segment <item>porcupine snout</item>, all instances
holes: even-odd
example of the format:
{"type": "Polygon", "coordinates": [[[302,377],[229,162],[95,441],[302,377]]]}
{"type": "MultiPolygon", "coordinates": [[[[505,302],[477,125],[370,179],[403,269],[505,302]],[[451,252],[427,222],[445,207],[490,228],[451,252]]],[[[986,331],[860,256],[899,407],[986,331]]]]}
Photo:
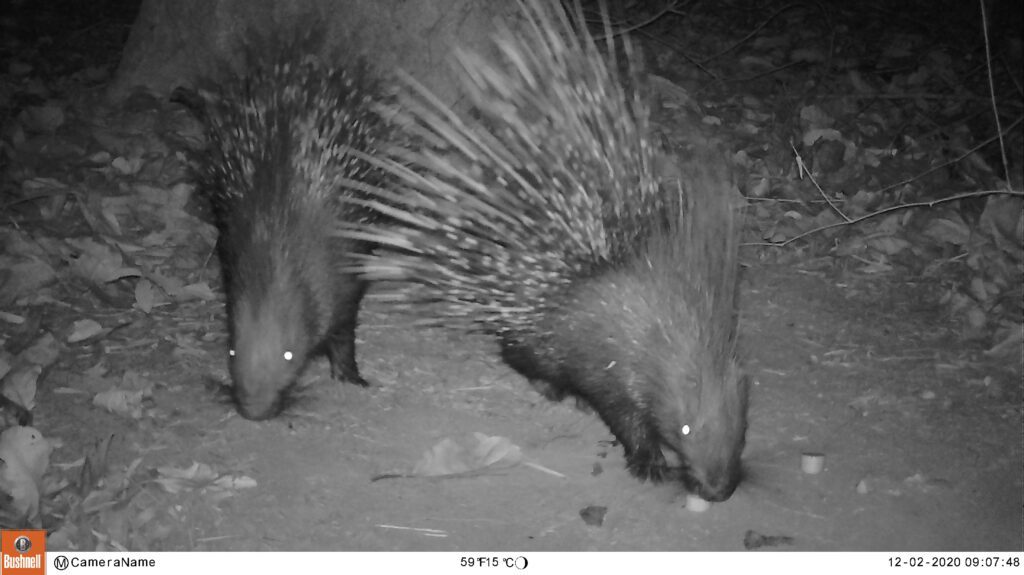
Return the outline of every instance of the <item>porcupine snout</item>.
{"type": "Polygon", "coordinates": [[[298,372],[305,363],[304,350],[309,348],[307,332],[302,326],[300,310],[295,300],[296,294],[267,299],[258,303],[245,295],[235,302],[232,314],[233,330],[232,354],[230,361],[232,376],[234,383],[233,392],[239,410],[244,417],[255,420],[271,419],[281,411],[283,398],[287,390],[297,379],[298,372]],[[278,309],[281,302],[293,302],[289,309],[278,309]]]}
{"type": "Polygon", "coordinates": [[[745,447],[748,379],[730,374],[720,383],[706,382],[702,394],[701,405],[693,424],[685,433],[678,449],[684,461],[683,472],[683,482],[687,489],[707,501],[717,502],[727,500],[732,495],[743,478],[741,455],[745,447]]]}

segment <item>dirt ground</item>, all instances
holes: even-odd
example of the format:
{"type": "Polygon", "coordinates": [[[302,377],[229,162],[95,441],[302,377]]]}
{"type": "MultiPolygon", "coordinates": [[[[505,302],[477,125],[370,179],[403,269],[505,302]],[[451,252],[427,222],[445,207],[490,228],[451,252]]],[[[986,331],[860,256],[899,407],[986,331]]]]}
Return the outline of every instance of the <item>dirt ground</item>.
{"type": "Polygon", "coordinates": [[[384,314],[371,302],[360,331],[359,360],[373,387],[339,386],[327,380],[326,361],[314,365],[298,401],[279,419],[255,424],[238,416],[206,373],[223,373],[224,340],[219,336],[185,359],[168,352],[168,340],[223,332],[216,304],[172,311],[124,329],[123,339],[149,344],[105,353],[110,364],[134,367],[155,382],[151,415],[134,424],[115,426],[79,397],[42,390],[36,425],[69,444],[117,433],[111,452],[140,452],[144,469],[201,462],[254,479],[258,485],[220,500],[201,490],[155,495],[154,504],[171,508],[177,521],[152,542],[159,549],[261,550],[740,550],[760,536],[784,550],[1020,550],[1023,542],[1020,383],[1012,372],[957,339],[957,329],[936,310],[915,308],[917,286],[893,276],[869,281],[791,266],[752,264],[744,275],[741,328],[747,368],[754,378],[745,462],[749,477],[733,497],[700,514],[687,510],[676,486],[641,484],[626,473],[621,449],[597,417],[577,410],[570,402],[551,405],[497,359],[496,346],[487,338],[446,331],[407,328],[408,318],[384,314]],[[505,437],[521,448],[524,459],[564,475],[559,477],[520,463],[500,473],[445,479],[415,477],[372,480],[376,475],[408,472],[426,451],[443,439],[475,433],[505,437]],[[799,459],[804,452],[823,452],[827,464],[818,476],[802,473],[799,459]],[[580,513],[593,506],[607,508],[600,526],[586,523],[580,513]]]}

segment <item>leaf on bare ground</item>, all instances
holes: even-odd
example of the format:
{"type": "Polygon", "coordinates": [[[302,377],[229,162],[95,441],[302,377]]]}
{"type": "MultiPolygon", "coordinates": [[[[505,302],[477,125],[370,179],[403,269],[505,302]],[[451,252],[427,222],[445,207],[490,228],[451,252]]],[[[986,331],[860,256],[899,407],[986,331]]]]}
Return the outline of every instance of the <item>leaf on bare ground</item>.
{"type": "Polygon", "coordinates": [[[10,276],[0,283],[0,302],[12,302],[23,296],[31,293],[56,279],[57,275],[53,267],[46,262],[38,259],[17,260],[5,257],[2,266],[10,271],[10,276]]]}
{"type": "Polygon", "coordinates": [[[1024,250],[1024,209],[1024,198],[1006,195],[994,195],[987,198],[985,208],[979,220],[979,227],[992,237],[996,245],[1019,261],[1024,250]]]}
{"type": "Polygon", "coordinates": [[[111,389],[96,394],[93,399],[93,404],[113,413],[134,419],[138,419],[142,417],[143,408],[142,403],[144,395],[144,391],[133,391],[121,389],[111,389]]]}
{"type": "Polygon", "coordinates": [[[163,299],[160,295],[154,284],[149,280],[145,278],[139,280],[136,284],[134,292],[135,300],[135,307],[147,314],[151,312],[154,306],[158,303],[163,303],[163,299]]]}
{"type": "Polygon", "coordinates": [[[105,390],[96,394],[93,399],[93,404],[116,414],[137,419],[141,418],[143,414],[143,401],[151,396],[154,383],[131,370],[127,370],[124,374],[118,387],[105,390]]]}
{"type": "Polygon", "coordinates": [[[962,246],[966,244],[970,238],[971,231],[968,225],[956,214],[948,214],[949,218],[935,218],[930,221],[924,231],[924,234],[938,243],[948,243],[958,246],[962,246]]]}
{"type": "Polygon", "coordinates": [[[84,457],[83,464],[78,480],[78,486],[79,492],[84,493],[98,484],[100,479],[106,477],[108,470],[108,458],[110,446],[115,436],[114,434],[110,434],[105,437],[95,442],[87,451],[84,457]]]}
{"type": "Polygon", "coordinates": [[[991,357],[1002,357],[1018,359],[1018,366],[1024,339],[1024,325],[1018,324],[1000,332],[1001,340],[990,348],[984,351],[984,354],[991,357]]]}
{"type": "Polygon", "coordinates": [[[869,275],[872,274],[884,274],[892,271],[893,267],[886,256],[882,254],[875,254],[874,259],[856,258],[866,264],[857,268],[856,267],[858,273],[869,275]]]}
{"type": "Polygon", "coordinates": [[[178,297],[179,301],[185,301],[198,299],[204,301],[211,301],[215,300],[217,296],[206,282],[199,282],[187,285],[181,290],[181,292],[178,297]]]}
{"type": "Polygon", "coordinates": [[[18,460],[30,474],[37,484],[41,483],[42,477],[49,464],[49,457],[53,450],[53,443],[46,439],[36,428],[19,426],[6,429],[0,435],[0,456],[9,461],[13,458],[18,460]]]}
{"type": "Polygon", "coordinates": [[[54,531],[49,533],[47,537],[47,544],[53,549],[58,549],[70,551],[80,550],[75,542],[78,537],[79,531],[76,525],[71,522],[66,522],[54,531]]]}
{"type": "Polygon", "coordinates": [[[0,395],[0,428],[5,428],[17,426],[32,425],[32,416],[31,412],[19,404],[3,395],[0,395]]]}
{"type": "Polygon", "coordinates": [[[41,336],[27,349],[22,352],[18,357],[31,363],[46,367],[54,363],[59,356],[60,350],[55,337],[51,333],[47,332],[41,336]]]}
{"type": "Polygon", "coordinates": [[[214,496],[214,498],[219,499],[233,495],[236,490],[256,487],[257,483],[254,479],[243,475],[218,474],[208,465],[204,463],[194,462],[192,466],[185,468],[179,468],[168,466],[156,468],[160,476],[154,481],[170,493],[177,493],[201,490],[214,496]]]}
{"type": "Polygon", "coordinates": [[[76,249],[77,253],[69,258],[70,267],[77,276],[100,285],[127,277],[136,277],[142,274],[139,269],[124,266],[122,254],[118,250],[89,238],[68,241],[76,249]]]}
{"type": "Polygon", "coordinates": [[[120,469],[112,469],[108,467],[106,473],[101,480],[95,482],[99,487],[89,492],[80,503],[80,508],[83,513],[90,514],[112,507],[122,502],[132,485],[132,480],[143,458],[136,458],[127,467],[120,469]]]}
{"type": "Polygon", "coordinates": [[[157,471],[160,476],[155,481],[170,493],[177,493],[201,488],[211,483],[216,479],[216,475],[210,465],[194,462],[192,466],[187,468],[180,468],[168,466],[158,467],[157,471]]]}
{"type": "Polygon", "coordinates": [[[33,364],[26,364],[19,367],[6,375],[2,381],[2,395],[30,413],[34,409],[38,378],[42,370],[41,366],[33,364]]]}
{"type": "Polygon", "coordinates": [[[804,127],[812,129],[817,128],[829,128],[833,126],[835,122],[835,118],[833,117],[820,107],[816,105],[806,105],[800,109],[800,117],[801,123],[804,127]]]}
{"type": "Polygon", "coordinates": [[[35,527],[42,526],[39,510],[42,477],[49,465],[49,458],[54,446],[35,428],[19,426],[6,429],[0,435],[0,486],[3,490],[0,499],[3,503],[1,515],[10,521],[35,527]]]}
{"type": "Polygon", "coordinates": [[[498,436],[488,436],[476,431],[471,438],[467,438],[461,443],[447,437],[427,451],[413,469],[412,476],[449,476],[481,473],[487,470],[503,470],[519,464],[522,460],[522,454],[519,447],[506,438],[498,436]]]}
{"type": "Polygon", "coordinates": [[[144,160],[140,158],[134,158],[116,157],[111,163],[111,167],[119,173],[123,175],[133,175],[139,172],[144,164],[144,160]]]}
{"type": "Polygon", "coordinates": [[[19,122],[32,132],[39,132],[52,133],[65,122],[65,114],[63,108],[52,104],[28,107],[24,109],[18,117],[19,122]]]}
{"type": "Polygon", "coordinates": [[[879,236],[868,239],[866,243],[872,249],[888,256],[893,256],[912,246],[907,240],[893,236],[879,236]]]}
{"type": "Polygon", "coordinates": [[[175,277],[164,276],[156,273],[149,273],[146,277],[157,285],[171,298],[178,302],[193,300],[197,299],[205,301],[212,301],[217,298],[213,291],[206,282],[199,282],[186,285],[179,279],[175,277]]]}
{"type": "Polygon", "coordinates": [[[68,343],[75,343],[87,340],[101,334],[106,330],[97,322],[91,319],[84,319],[73,322],[72,330],[67,339],[68,343]]]}

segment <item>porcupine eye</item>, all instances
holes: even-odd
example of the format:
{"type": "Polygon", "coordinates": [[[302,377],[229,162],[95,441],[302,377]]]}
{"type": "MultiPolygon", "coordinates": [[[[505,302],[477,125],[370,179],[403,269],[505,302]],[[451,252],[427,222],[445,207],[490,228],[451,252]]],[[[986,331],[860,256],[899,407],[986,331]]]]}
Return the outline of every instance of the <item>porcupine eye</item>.
{"type": "Polygon", "coordinates": [[[685,437],[691,434],[691,427],[687,424],[685,424],[681,426],[680,431],[682,436],[685,437]]]}

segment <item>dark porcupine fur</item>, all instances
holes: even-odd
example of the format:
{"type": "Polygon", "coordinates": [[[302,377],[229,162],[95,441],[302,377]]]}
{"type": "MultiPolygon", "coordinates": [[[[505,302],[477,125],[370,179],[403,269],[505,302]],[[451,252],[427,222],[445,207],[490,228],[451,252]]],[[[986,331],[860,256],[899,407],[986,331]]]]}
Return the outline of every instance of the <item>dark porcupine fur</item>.
{"type": "MultiPolygon", "coordinates": [[[[403,98],[395,120],[425,144],[420,148],[395,149],[379,163],[403,182],[399,193],[377,188],[370,206],[402,223],[398,226],[349,226],[345,237],[372,240],[389,247],[360,264],[364,273],[373,278],[413,280],[409,302],[440,301],[445,324],[465,320],[498,336],[504,360],[552,397],[574,394],[594,408],[624,447],[629,470],[641,479],[677,478],[706,500],[721,501],[730,497],[741,478],[740,456],[745,443],[747,384],[735,361],[738,227],[733,204],[735,193],[724,158],[708,146],[696,145],[682,164],[680,181],[661,189],[654,174],[654,149],[648,138],[648,113],[636,90],[627,91],[618,74],[611,40],[608,64],[582,25],[574,26],[556,3],[524,0],[525,31],[517,34],[504,27],[495,41],[506,62],[503,66],[460,51],[459,56],[476,120],[462,120],[421,88],[403,98]],[[679,462],[669,467],[663,447],[679,462]]],[[[621,46],[635,82],[635,60],[628,42],[621,46]]]]}
{"type": "Polygon", "coordinates": [[[366,289],[366,281],[345,270],[350,254],[367,254],[372,246],[363,241],[342,238],[332,233],[338,222],[371,221],[371,212],[347,202],[354,192],[338,184],[347,178],[373,185],[382,185],[382,171],[353,155],[353,150],[375,155],[388,127],[370,107],[377,100],[378,86],[363,63],[338,68],[326,65],[309,50],[322,42],[311,34],[294,40],[257,37],[250,39],[243,73],[231,75],[214,89],[203,91],[203,116],[210,144],[202,161],[204,186],[211,198],[220,235],[218,247],[227,299],[231,352],[230,365],[235,399],[240,413],[250,419],[267,419],[279,413],[287,393],[311,357],[326,352],[334,378],[366,387],[355,360],[355,332],[358,308],[366,289]]]}

